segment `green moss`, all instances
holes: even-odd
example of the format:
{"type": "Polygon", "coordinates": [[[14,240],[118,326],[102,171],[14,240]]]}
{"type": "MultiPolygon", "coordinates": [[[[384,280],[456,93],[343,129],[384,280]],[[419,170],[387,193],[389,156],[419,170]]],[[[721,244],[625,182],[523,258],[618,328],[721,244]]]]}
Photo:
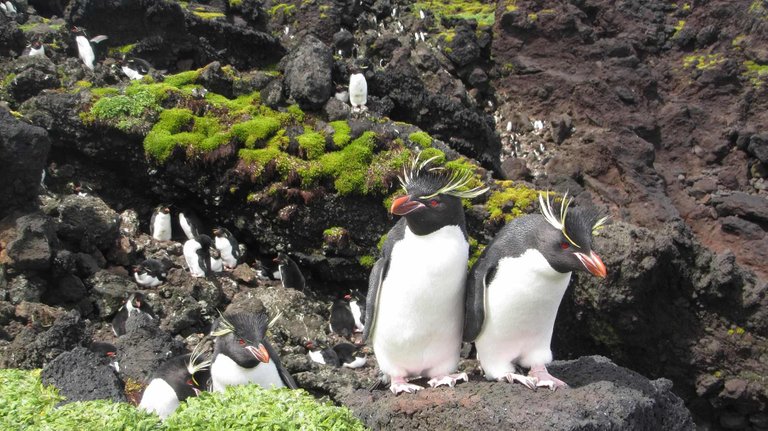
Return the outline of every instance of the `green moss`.
{"type": "Polygon", "coordinates": [[[398,183],[396,176],[402,172],[404,167],[412,157],[411,152],[403,148],[396,148],[375,154],[369,166],[366,176],[366,194],[373,193],[384,194],[389,191],[393,185],[398,183]]]}
{"type": "Polygon", "coordinates": [[[105,95],[97,100],[91,108],[90,112],[93,117],[98,120],[116,123],[116,126],[122,130],[127,130],[139,122],[145,115],[159,111],[160,107],[155,96],[146,89],[140,88],[130,92],[126,91],[126,94],[109,96],[105,95]]]}
{"type": "Polygon", "coordinates": [[[28,23],[20,25],[18,27],[21,31],[25,33],[30,31],[39,25],[39,23],[28,23]]]}
{"type": "MultiPolygon", "coordinates": [[[[494,22],[496,2],[486,2],[459,0],[434,0],[429,2],[419,1],[413,4],[412,9],[418,17],[420,10],[430,10],[439,18],[459,18],[469,20],[475,20],[480,26],[492,26],[494,22]]],[[[509,1],[508,8],[510,3],[514,8],[514,1],[509,1]]]]}
{"type": "Polygon", "coordinates": [[[193,11],[193,14],[201,18],[206,19],[212,19],[221,18],[225,17],[225,14],[220,12],[204,11],[199,11],[195,10],[197,11],[193,11]]]}
{"type": "Polygon", "coordinates": [[[468,264],[468,268],[472,268],[482,253],[485,248],[485,245],[481,244],[474,238],[470,236],[469,239],[469,247],[470,245],[468,264]]]}
{"type": "Polygon", "coordinates": [[[742,48],[742,44],[747,35],[737,35],[732,41],[732,44],[731,44],[733,48],[738,49],[742,48]]]}
{"type": "Polygon", "coordinates": [[[264,142],[275,134],[281,127],[280,121],[274,118],[260,116],[245,122],[237,124],[232,127],[232,135],[245,145],[245,147],[251,149],[264,142]]]}
{"type": "Polygon", "coordinates": [[[363,255],[358,258],[358,260],[359,264],[365,268],[372,268],[376,262],[376,258],[370,255],[363,255]]]}
{"type": "Polygon", "coordinates": [[[433,139],[428,133],[421,131],[411,133],[408,137],[409,140],[422,148],[426,148],[431,147],[433,139]]]}
{"type": "Polygon", "coordinates": [[[333,141],[335,146],[339,148],[345,147],[351,140],[351,128],[348,123],[344,120],[340,120],[329,123],[334,130],[333,141]]]}
{"type": "Polygon", "coordinates": [[[430,147],[431,148],[426,148],[421,151],[421,155],[420,157],[423,161],[433,157],[437,157],[433,163],[440,165],[444,165],[446,161],[446,157],[444,153],[439,149],[430,147]]]}
{"type": "Polygon", "coordinates": [[[74,86],[80,89],[88,89],[92,87],[93,85],[94,84],[88,81],[87,81],[79,80],[81,81],[76,81],[74,84],[74,86]]]}
{"type": "Polygon", "coordinates": [[[119,94],[119,90],[115,88],[111,87],[105,87],[103,88],[94,88],[90,90],[93,95],[100,98],[102,97],[118,95],[119,94]]]}
{"type": "Polygon", "coordinates": [[[313,160],[318,158],[325,153],[325,136],[317,132],[311,131],[303,134],[297,137],[297,141],[306,159],[313,160]]]}
{"type": "Polygon", "coordinates": [[[300,122],[298,123],[304,122],[305,117],[305,113],[303,111],[297,104],[294,104],[289,106],[286,110],[291,116],[293,121],[300,122]]]}
{"type": "Polygon", "coordinates": [[[345,228],[336,226],[337,227],[332,227],[328,228],[323,231],[323,236],[326,237],[339,237],[346,233],[346,229],[345,228]]]}
{"type": "Polygon", "coordinates": [[[378,242],[377,241],[377,246],[378,250],[382,250],[387,238],[387,234],[383,234],[380,238],[378,242]]]}
{"type": "Polygon", "coordinates": [[[334,185],[338,193],[343,195],[352,193],[365,194],[366,190],[366,176],[368,165],[372,159],[376,136],[373,131],[366,131],[361,136],[354,140],[340,151],[325,154],[319,159],[322,175],[335,178],[334,185]]]}
{"type": "Polygon", "coordinates": [[[243,0],[229,0],[229,6],[232,7],[239,7],[242,3],[243,0]]]}
{"type": "Polygon", "coordinates": [[[749,5],[748,11],[752,14],[756,15],[761,18],[765,18],[768,17],[768,0],[755,0],[749,5]]]}
{"type": "Polygon", "coordinates": [[[40,379],[40,370],[29,371],[10,369],[0,369],[0,429],[7,430],[18,430],[25,429],[37,423],[44,416],[53,410],[56,403],[63,399],[54,388],[42,386],[40,379]]]}
{"type": "Polygon", "coordinates": [[[181,132],[182,128],[187,126],[193,121],[194,117],[190,110],[174,108],[163,111],[159,116],[159,120],[147,135],[144,141],[144,148],[146,153],[157,161],[162,162],[168,158],[175,147],[180,144],[189,142],[190,137],[181,132]]]}
{"type": "Polygon", "coordinates": [[[768,65],[762,65],[753,61],[749,60],[744,62],[744,67],[746,68],[746,72],[742,75],[749,79],[750,83],[756,87],[760,87],[765,81],[768,77],[768,65]]]}
{"type": "Polygon", "coordinates": [[[280,14],[286,17],[290,17],[294,14],[296,6],[292,4],[288,3],[279,3],[270,8],[268,12],[270,16],[274,16],[280,14]]]}
{"type": "Polygon", "coordinates": [[[703,70],[709,69],[725,61],[725,59],[722,54],[705,54],[703,55],[689,55],[684,57],[683,62],[683,67],[688,68],[695,67],[696,69],[703,70]]]}
{"type": "Polygon", "coordinates": [[[538,19],[538,15],[537,14],[532,12],[527,15],[528,20],[532,22],[534,22],[538,19]]]}
{"type": "Polygon", "coordinates": [[[685,26],[686,22],[685,20],[679,20],[675,26],[674,25],[675,32],[674,32],[672,37],[674,38],[678,36],[679,32],[682,31],[685,26]]]}
{"type": "Polygon", "coordinates": [[[127,44],[122,46],[116,47],[110,47],[108,50],[109,55],[119,57],[128,54],[135,48],[136,44],[127,44]]]}
{"type": "Polygon", "coordinates": [[[173,87],[179,88],[185,85],[194,84],[198,78],[201,70],[191,70],[187,71],[165,77],[164,83],[173,87]]]}
{"type": "Polygon", "coordinates": [[[538,199],[538,192],[534,190],[521,185],[514,186],[510,181],[498,182],[501,188],[491,193],[487,201],[487,208],[490,214],[489,219],[495,221],[503,221],[507,222],[525,213],[528,208],[538,199]]]}

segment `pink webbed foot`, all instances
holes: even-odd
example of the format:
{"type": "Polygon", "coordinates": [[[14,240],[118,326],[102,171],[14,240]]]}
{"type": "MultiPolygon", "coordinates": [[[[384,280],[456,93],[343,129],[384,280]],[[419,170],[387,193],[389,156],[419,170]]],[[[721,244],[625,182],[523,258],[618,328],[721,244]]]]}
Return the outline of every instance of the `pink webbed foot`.
{"type": "Polygon", "coordinates": [[[461,380],[468,381],[468,377],[466,373],[459,373],[455,374],[452,374],[440,377],[436,377],[429,380],[428,383],[432,388],[442,385],[447,385],[450,387],[454,387],[457,381],[461,380]]]}
{"type": "Polygon", "coordinates": [[[501,381],[506,380],[510,383],[518,382],[530,389],[535,390],[537,381],[534,377],[529,377],[521,374],[511,373],[511,372],[506,374],[502,377],[497,380],[501,381]]]}
{"type": "Polygon", "coordinates": [[[549,373],[544,365],[540,365],[531,367],[528,375],[536,380],[536,387],[546,387],[553,391],[557,390],[559,388],[567,388],[568,386],[566,383],[554,377],[549,373]]]}
{"type": "Polygon", "coordinates": [[[401,392],[414,393],[418,391],[423,389],[423,387],[413,384],[408,383],[404,377],[392,377],[392,381],[390,385],[390,390],[396,395],[401,392]]]}

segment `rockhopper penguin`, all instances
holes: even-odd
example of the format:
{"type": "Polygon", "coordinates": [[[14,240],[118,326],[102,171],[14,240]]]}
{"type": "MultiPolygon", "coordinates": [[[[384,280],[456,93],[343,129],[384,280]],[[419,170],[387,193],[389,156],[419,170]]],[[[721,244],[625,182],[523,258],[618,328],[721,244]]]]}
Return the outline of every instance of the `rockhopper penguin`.
{"type": "Polygon", "coordinates": [[[367,97],[368,92],[366,79],[363,73],[363,67],[354,66],[351,71],[349,85],[349,99],[353,111],[361,111],[366,109],[367,97]]]}
{"type": "Polygon", "coordinates": [[[187,264],[193,277],[205,277],[211,273],[211,260],[210,249],[212,245],[212,239],[206,235],[199,235],[197,238],[186,241],[183,247],[183,253],[187,264]]]}
{"type": "Polygon", "coordinates": [[[71,31],[76,35],[75,39],[78,51],[78,55],[86,67],[92,71],[94,70],[94,63],[96,56],[91,43],[98,43],[107,39],[108,37],[104,35],[100,35],[90,39],[87,38],[83,29],[74,26],[71,31]]]}
{"type": "Polygon", "coordinates": [[[172,232],[170,209],[167,205],[161,205],[157,207],[152,215],[150,222],[150,234],[155,240],[164,241],[170,241],[172,232]]]}
{"type": "Polygon", "coordinates": [[[167,271],[164,264],[160,261],[156,259],[146,259],[140,264],[134,267],[134,277],[137,283],[138,284],[143,287],[156,287],[162,284],[166,279],[167,275],[167,271]]]}
{"type": "Polygon", "coordinates": [[[606,217],[602,217],[592,208],[569,208],[571,201],[565,194],[561,203],[553,204],[548,194],[539,196],[541,214],[532,214],[517,218],[506,225],[485,249],[468,276],[464,336],[464,341],[474,341],[479,359],[487,379],[517,381],[531,388],[538,386],[547,387],[553,390],[567,385],[547,372],[545,365],[553,360],[550,345],[556,315],[562,298],[568,286],[572,271],[587,271],[598,277],[606,277],[606,268],[601,259],[592,249],[592,235],[606,223],[606,217]],[[531,368],[527,376],[516,373],[515,364],[531,368]]]}
{"type": "Polygon", "coordinates": [[[331,332],[336,333],[347,338],[351,337],[354,333],[363,331],[364,325],[364,317],[363,315],[364,301],[358,301],[351,293],[344,295],[342,299],[337,299],[332,305],[330,311],[330,321],[329,325],[331,332]],[[363,302],[363,308],[360,307],[360,302],[363,302]]]}
{"type": "Polygon", "coordinates": [[[136,313],[144,313],[148,315],[153,319],[158,319],[152,308],[145,300],[143,293],[135,292],[130,295],[123,306],[118,311],[113,319],[111,324],[114,334],[118,337],[126,333],[125,325],[128,317],[136,313]]]}
{"type": "Polygon", "coordinates": [[[221,316],[215,324],[211,335],[215,337],[215,344],[213,361],[211,367],[212,390],[222,392],[227,386],[254,383],[266,388],[278,388],[285,387],[296,389],[297,385],[289,373],[284,369],[276,352],[265,337],[268,326],[267,316],[263,313],[238,313],[230,315],[221,316]]]}
{"type": "Polygon", "coordinates": [[[461,198],[473,198],[487,191],[484,187],[463,190],[472,177],[471,171],[455,172],[451,175],[439,168],[428,169],[434,158],[419,163],[417,155],[411,167],[400,180],[406,194],[395,199],[391,206],[391,213],[404,216],[389,232],[380,258],[375,264],[370,275],[366,309],[366,324],[363,340],[370,338],[380,370],[384,375],[383,381],[391,380],[390,390],[394,393],[418,391],[423,387],[408,383],[410,377],[429,377],[430,386],[446,385],[453,386],[458,379],[467,379],[466,373],[454,374],[459,361],[469,246],[461,198]]]}
{"type": "Polygon", "coordinates": [[[225,267],[231,269],[236,267],[239,259],[241,257],[238,243],[231,232],[222,227],[218,227],[213,230],[213,234],[215,235],[215,246],[221,253],[221,258],[225,267]]]}
{"type": "Polygon", "coordinates": [[[202,359],[202,344],[196,346],[192,353],[174,357],[163,363],[155,372],[151,381],[143,393],[139,408],[147,411],[156,413],[161,419],[165,419],[177,409],[181,402],[192,396],[197,396],[206,389],[206,385],[210,377],[208,369],[211,363],[210,359],[202,359]]]}
{"type": "Polygon", "coordinates": [[[278,264],[278,268],[281,281],[284,288],[291,288],[297,290],[304,290],[306,286],[305,279],[297,264],[286,254],[282,252],[279,252],[277,257],[273,261],[278,264]]]}

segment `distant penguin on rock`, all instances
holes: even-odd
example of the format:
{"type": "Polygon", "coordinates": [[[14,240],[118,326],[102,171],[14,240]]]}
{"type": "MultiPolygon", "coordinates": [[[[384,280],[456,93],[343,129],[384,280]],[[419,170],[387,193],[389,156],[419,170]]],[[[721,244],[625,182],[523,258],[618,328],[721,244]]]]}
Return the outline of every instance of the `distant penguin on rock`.
{"type": "Polygon", "coordinates": [[[137,292],[131,294],[122,307],[118,311],[113,319],[111,324],[113,332],[118,337],[126,333],[126,322],[129,316],[139,313],[145,314],[153,319],[157,319],[157,317],[149,304],[145,301],[144,294],[137,292]]]}
{"type": "Polygon", "coordinates": [[[601,228],[607,220],[591,208],[569,208],[571,201],[565,194],[561,203],[552,203],[548,194],[539,196],[541,214],[531,214],[514,219],[504,227],[484,250],[471,271],[467,281],[466,314],[464,329],[464,341],[475,341],[478,357],[486,377],[492,380],[517,381],[533,389],[539,386],[555,389],[567,386],[564,382],[550,375],[545,365],[553,360],[550,346],[554,323],[561,300],[567,288],[573,271],[586,271],[602,279],[607,273],[605,265],[592,248],[592,234],[601,228]],[[515,364],[530,368],[528,375],[518,374],[515,364]]]}
{"type": "Polygon", "coordinates": [[[162,241],[167,241],[171,240],[172,234],[170,208],[166,205],[160,205],[155,210],[152,215],[150,222],[150,234],[155,240],[162,241]]]}
{"type": "Polygon", "coordinates": [[[364,328],[364,318],[363,314],[364,310],[360,306],[359,301],[350,294],[346,294],[341,298],[336,300],[332,305],[330,311],[330,328],[331,332],[336,333],[346,338],[350,338],[354,332],[362,332],[364,328]]]}
{"type": "Polygon", "coordinates": [[[266,313],[236,313],[221,316],[214,325],[214,329],[211,335],[215,337],[215,344],[213,361],[211,367],[212,390],[222,392],[227,386],[254,383],[264,388],[278,388],[285,387],[296,389],[297,385],[289,373],[283,367],[276,352],[266,338],[268,323],[266,313]]]}
{"type": "Polygon", "coordinates": [[[89,40],[85,34],[84,30],[78,27],[73,27],[72,32],[76,35],[75,39],[78,51],[78,55],[88,69],[94,70],[94,62],[96,58],[95,52],[91,44],[92,43],[98,43],[107,39],[107,36],[101,35],[95,37],[89,40]]]}
{"type": "Polygon", "coordinates": [[[187,239],[194,239],[203,231],[202,224],[198,217],[192,212],[188,210],[178,212],[178,216],[179,226],[184,233],[187,239]]]}
{"type": "Polygon", "coordinates": [[[295,261],[294,261],[286,254],[282,252],[279,252],[277,257],[273,261],[278,264],[278,268],[281,281],[284,288],[291,288],[297,290],[304,290],[306,286],[305,279],[301,271],[295,261]]]}
{"type": "Polygon", "coordinates": [[[198,345],[192,353],[174,357],[166,361],[155,371],[149,384],[143,393],[139,408],[149,412],[156,413],[161,419],[165,419],[177,409],[181,402],[190,397],[197,396],[208,388],[206,386],[210,376],[209,368],[211,363],[211,359],[203,359],[202,345],[198,345]]]}
{"type": "Polygon", "coordinates": [[[165,282],[167,277],[167,270],[163,262],[156,259],[146,259],[138,265],[134,267],[134,277],[136,281],[140,286],[149,288],[158,286],[165,282]]]}
{"type": "Polygon", "coordinates": [[[24,50],[23,55],[32,56],[39,56],[46,57],[44,44],[39,40],[34,40],[28,47],[28,48],[24,50]]]}
{"type": "Polygon", "coordinates": [[[354,66],[351,70],[349,85],[349,99],[353,112],[362,111],[366,109],[367,97],[368,91],[367,82],[363,73],[363,67],[358,66],[354,66]]]}
{"type": "Polygon", "coordinates": [[[215,237],[215,246],[221,253],[221,258],[226,268],[232,269],[236,267],[241,256],[239,246],[237,241],[232,233],[224,227],[218,227],[213,230],[215,237]]]}
{"type": "Polygon", "coordinates": [[[206,277],[211,271],[211,259],[210,250],[213,244],[211,238],[206,235],[199,235],[197,238],[186,241],[183,247],[183,253],[190,272],[193,277],[206,277]]]}
{"type": "Polygon", "coordinates": [[[371,340],[379,367],[383,375],[382,381],[390,380],[390,390],[394,393],[419,391],[422,387],[408,382],[409,378],[428,377],[430,386],[448,385],[452,386],[459,380],[468,380],[465,373],[454,374],[459,363],[465,294],[465,286],[469,249],[462,198],[473,198],[487,191],[485,187],[465,188],[473,177],[470,171],[449,173],[441,168],[430,167],[435,157],[420,162],[418,155],[400,180],[406,193],[394,199],[390,210],[392,214],[403,216],[387,235],[380,259],[375,263],[369,278],[364,340],[371,340]]]}

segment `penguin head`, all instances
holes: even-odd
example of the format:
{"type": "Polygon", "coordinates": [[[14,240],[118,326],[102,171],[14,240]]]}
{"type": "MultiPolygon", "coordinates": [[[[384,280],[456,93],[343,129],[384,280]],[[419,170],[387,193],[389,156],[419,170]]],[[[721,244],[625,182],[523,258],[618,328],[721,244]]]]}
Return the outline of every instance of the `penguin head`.
{"type": "Polygon", "coordinates": [[[40,49],[42,45],[42,44],[41,40],[37,39],[36,39],[32,41],[31,46],[32,48],[36,49],[40,49]]]}
{"type": "Polygon", "coordinates": [[[542,214],[547,223],[542,223],[536,233],[538,249],[556,271],[563,273],[578,270],[585,271],[602,278],[606,276],[607,270],[600,257],[592,249],[592,236],[607,222],[607,217],[603,217],[592,207],[568,208],[573,201],[565,194],[561,202],[553,203],[547,195],[540,194],[539,199],[542,214]]]}
{"type": "Polygon", "coordinates": [[[144,296],[143,294],[139,292],[135,292],[130,295],[126,303],[130,303],[132,307],[136,309],[139,309],[143,306],[144,302],[144,296]]]}
{"type": "Polygon", "coordinates": [[[218,227],[214,228],[212,232],[217,237],[227,238],[232,235],[231,234],[226,228],[222,227],[218,227]]]}
{"type": "Polygon", "coordinates": [[[80,27],[76,26],[74,26],[71,28],[71,32],[76,36],[86,36],[85,30],[80,27]]]}
{"type": "Polygon", "coordinates": [[[277,257],[273,259],[273,263],[277,263],[280,265],[287,265],[290,259],[287,254],[280,252],[279,251],[277,257]]]}
{"type": "Polygon", "coordinates": [[[204,234],[201,234],[196,238],[197,242],[201,245],[202,249],[209,249],[213,243],[212,239],[208,236],[204,234]]]}
{"type": "Polygon", "coordinates": [[[209,370],[211,363],[211,358],[203,358],[202,343],[195,347],[192,353],[178,356],[167,361],[158,371],[156,376],[166,381],[173,389],[180,401],[193,396],[197,396],[206,389],[210,374],[209,370]]]}
{"type": "Polygon", "coordinates": [[[400,180],[406,194],[395,198],[389,211],[395,215],[405,216],[409,227],[416,235],[425,235],[433,232],[445,226],[454,225],[464,226],[464,213],[461,198],[474,198],[487,191],[486,187],[480,186],[467,190],[463,190],[472,178],[472,173],[468,171],[448,173],[442,168],[430,168],[429,166],[438,156],[419,162],[417,155],[410,168],[406,170],[400,180]]]}
{"type": "Polygon", "coordinates": [[[271,359],[264,344],[268,321],[265,313],[237,313],[220,317],[215,326],[215,330],[211,333],[216,339],[216,352],[227,356],[239,365],[246,368],[256,367],[260,363],[267,363],[271,359]]]}

